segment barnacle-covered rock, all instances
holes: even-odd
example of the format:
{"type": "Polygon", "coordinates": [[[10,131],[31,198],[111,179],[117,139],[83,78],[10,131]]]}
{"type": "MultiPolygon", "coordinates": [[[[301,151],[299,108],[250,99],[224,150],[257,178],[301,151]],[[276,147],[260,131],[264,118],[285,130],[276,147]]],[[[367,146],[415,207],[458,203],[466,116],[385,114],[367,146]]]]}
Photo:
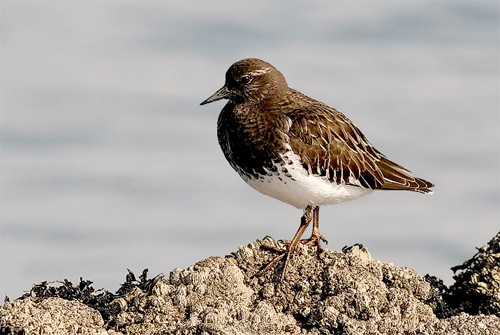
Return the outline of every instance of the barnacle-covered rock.
{"type": "MultiPolygon", "coordinates": [[[[280,281],[282,266],[278,265],[260,277],[253,276],[277,254],[269,249],[285,248],[284,244],[267,237],[242,247],[225,258],[213,257],[201,261],[186,269],[173,269],[167,277],[160,275],[148,280],[145,271],[138,281],[130,271],[125,282],[115,295],[105,291],[100,293],[94,292],[87,284],[73,287],[66,280],[63,286],[56,289],[39,284],[35,292],[14,301],[5,303],[0,309],[0,326],[11,331],[24,331],[28,334],[39,334],[31,331],[48,325],[54,329],[78,329],[80,333],[111,334],[299,334],[493,334],[500,333],[500,320],[498,315],[472,315],[469,310],[455,308],[447,303],[450,291],[443,285],[441,294],[437,289],[440,280],[426,279],[411,269],[373,260],[367,250],[358,244],[339,252],[327,250],[322,251],[300,244],[291,258],[284,280],[280,281]],[[61,310],[61,315],[48,313],[43,320],[34,316],[31,311],[42,303],[61,310]],[[61,318],[63,314],[73,315],[75,307],[86,310],[70,320],[61,318]],[[52,296],[62,296],[70,301],[52,296]]],[[[494,276],[485,273],[480,267],[472,266],[476,270],[468,276],[473,289],[484,297],[494,297],[498,283],[494,276]],[[473,273],[481,273],[477,279],[473,273]]],[[[496,249],[486,248],[488,255],[470,264],[482,265],[488,269],[498,269],[498,263],[491,263],[491,256],[496,257],[496,249]]],[[[482,305],[481,313],[495,312],[495,299],[490,307],[482,305]]]]}
{"type": "Polygon", "coordinates": [[[469,260],[462,265],[452,268],[452,270],[458,273],[454,276],[455,282],[450,288],[447,296],[447,300],[451,306],[458,310],[471,314],[494,314],[500,317],[500,232],[495,235],[492,240],[479,249],[477,253],[469,260]]]}

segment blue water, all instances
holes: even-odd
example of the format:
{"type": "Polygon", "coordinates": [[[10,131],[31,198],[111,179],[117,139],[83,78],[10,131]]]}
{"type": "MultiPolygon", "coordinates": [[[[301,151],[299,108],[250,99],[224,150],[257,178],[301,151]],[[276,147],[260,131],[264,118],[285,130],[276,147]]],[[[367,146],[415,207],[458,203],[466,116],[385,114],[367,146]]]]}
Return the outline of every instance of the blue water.
{"type": "Polygon", "coordinates": [[[301,211],[264,196],[244,184],[223,157],[216,140],[216,120],[223,102],[202,107],[198,104],[222,86],[226,69],[237,59],[256,56],[272,63],[286,76],[290,86],[339,109],[354,121],[378,149],[419,176],[436,183],[434,196],[411,193],[378,192],[355,201],[321,209],[321,231],[334,251],[360,241],[368,248],[374,258],[442,277],[448,284],[452,282],[450,267],[463,262],[500,229],[499,8],[498,1],[331,2],[226,2],[24,1],[1,1],[1,238],[0,296],[16,297],[40,280],[92,279],[96,286],[116,291],[128,268],[138,273],[148,267],[151,275],[190,265],[208,256],[224,256],[242,245],[267,235],[290,240],[298,227],[301,211]]]}

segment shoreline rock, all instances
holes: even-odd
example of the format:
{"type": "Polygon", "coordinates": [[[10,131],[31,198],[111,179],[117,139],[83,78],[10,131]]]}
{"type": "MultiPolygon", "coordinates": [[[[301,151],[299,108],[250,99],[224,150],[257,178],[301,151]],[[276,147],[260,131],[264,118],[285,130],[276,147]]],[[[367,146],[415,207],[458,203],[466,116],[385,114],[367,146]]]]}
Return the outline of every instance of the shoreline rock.
{"type": "Polygon", "coordinates": [[[458,281],[448,289],[436,277],[422,276],[411,269],[373,260],[367,250],[359,245],[337,252],[329,250],[320,251],[300,244],[291,260],[284,281],[279,281],[281,270],[280,264],[259,278],[252,277],[276,255],[272,252],[261,248],[262,244],[281,248],[285,246],[269,237],[242,247],[225,258],[211,257],[201,261],[186,269],[173,269],[168,278],[159,275],[149,280],[145,271],[137,280],[131,271],[117,294],[94,290],[89,281],[82,280],[77,287],[66,281],[57,286],[43,283],[34,287],[31,293],[0,307],[0,334],[27,334],[192,334],[466,334],[500,334],[500,268],[499,233],[472,258],[459,268],[461,272],[454,277],[458,281]]]}

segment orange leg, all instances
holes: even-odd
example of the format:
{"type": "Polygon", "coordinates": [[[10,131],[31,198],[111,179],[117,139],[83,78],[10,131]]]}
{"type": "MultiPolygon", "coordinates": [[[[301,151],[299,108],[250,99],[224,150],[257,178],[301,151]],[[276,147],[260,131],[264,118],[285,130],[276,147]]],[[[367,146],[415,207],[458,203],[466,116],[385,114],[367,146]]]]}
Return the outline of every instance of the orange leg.
{"type": "Polygon", "coordinates": [[[308,240],[302,240],[301,242],[309,246],[316,246],[320,250],[322,249],[320,244],[322,240],[326,243],[329,243],[328,242],[319,232],[319,206],[315,206],[313,210],[313,228],[311,236],[308,240]]]}
{"type": "MultiPolygon", "coordinates": [[[[313,209],[311,206],[307,206],[301,219],[301,223],[294,237],[288,247],[287,250],[281,251],[282,253],[273,259],[265,268],[258,272],[255,276],[259,277],[272,268],[282,259],[286,256],[283,270],[281,276],[281,280],[283,280],[291,255],[299,242],[301,237],[308,226],[312,220],[313,216],[313,209]]],[[[272,250],[273,248],[267,248],[272,250]]]]}

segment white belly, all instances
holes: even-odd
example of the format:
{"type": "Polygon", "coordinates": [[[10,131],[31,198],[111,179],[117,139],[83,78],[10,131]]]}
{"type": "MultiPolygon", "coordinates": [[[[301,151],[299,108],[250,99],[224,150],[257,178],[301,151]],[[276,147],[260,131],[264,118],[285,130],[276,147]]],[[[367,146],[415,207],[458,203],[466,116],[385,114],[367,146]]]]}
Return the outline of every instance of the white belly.
{"type": "Polygon", "coordinates": [[[307,205],[316,206],[335,204],[354,199],[372,192],[371,189],[342,184],[334,184],[324,177],[309,175],[300,163],[298,156],[288,153],[287,155],[292,161],[292,165],[284,165],[288,173],[283,172],[281,166],[277,166],[279,172],[256,179],[244,179],[248,184],[259,192],[282,201],[303,210],[307,205]]]}

